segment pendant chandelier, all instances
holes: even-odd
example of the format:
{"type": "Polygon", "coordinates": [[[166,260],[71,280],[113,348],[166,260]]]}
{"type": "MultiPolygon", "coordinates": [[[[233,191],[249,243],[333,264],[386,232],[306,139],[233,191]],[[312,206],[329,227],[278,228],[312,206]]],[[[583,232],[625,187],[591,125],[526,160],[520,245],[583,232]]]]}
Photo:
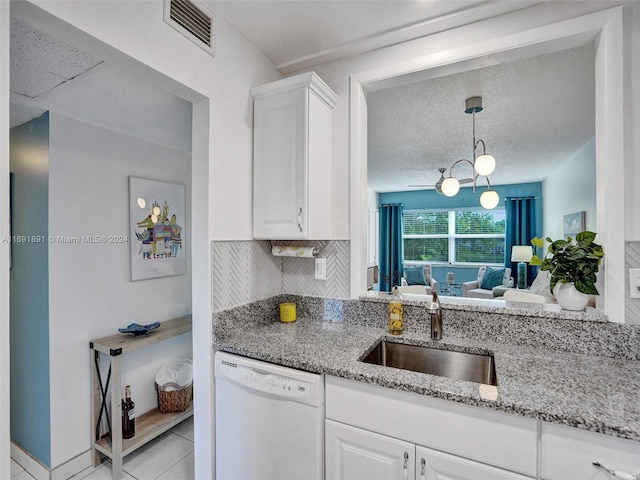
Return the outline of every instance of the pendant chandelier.
{"type": "Polygon", "coordinates": [[[480,202],[483,208],[488,209],[493,209],[499,204],[499,197],[496,191],[491,189],[491,185],[488,176],[494,171],[496,164],[495,158],[491,155],[486,153],[486,149],[485,142],[481,139],[476,140],[475,127],[475,114],[483,110],[481,96],[467,98],[465,102],[465,113],[472,115],[473,123],[473,144],[472,157],[474,161],[463,159],[457,161],[453,163],[449,170],[449,176],[442,182],[441,189],[443,194],[447,196],[452,197],[456,195],[460,188],[460,181],[456,178],[452,176],[452,171],[457,165],[467,163],[472,169],[472,177],[468,181],[472,181],[473,191],[475,194],[478,177],[482,176],[486,179],[487,185],[487,190],[482,193],[480,197],[480,202]],[[477,149],[482,144],[482,154],[477,156],[477,149]]]}

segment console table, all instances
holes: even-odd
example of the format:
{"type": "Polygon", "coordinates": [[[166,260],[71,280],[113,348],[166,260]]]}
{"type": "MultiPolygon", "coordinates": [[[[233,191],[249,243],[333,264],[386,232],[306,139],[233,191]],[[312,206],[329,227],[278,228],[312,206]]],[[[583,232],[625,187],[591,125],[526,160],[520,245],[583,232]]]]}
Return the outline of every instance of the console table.
{"type": "Polygon", "coordinates": [[[192,331],[191,315],[162,322],[159,328],[145,335],[134,336],[127,334],[118,334],[90,341],[92,381],[91,397],[92,405],[92,451],[93,465],[98,466],[101,462],[101,454],[112,459],[112,480],[121,480],[122,476],[123,457],[127,455],[194,414],[192,403],[185,412],[171,413],[162,413],[156,408],[142,415],[136,417],[136,432],[134,437],[122,440],[121,410],[122,387],[121,374],[121,356],[127,353],[192,331]],[[102,353],[109,357],[109,371],[106,379],[103,383],[100,371],[100,359],[102,353]],[[100,436],[100,425],[103,414],[105,415],[111,432],[100,436]],[[111,409],[107,411],[107,404],[110,399],[111,409]]]}

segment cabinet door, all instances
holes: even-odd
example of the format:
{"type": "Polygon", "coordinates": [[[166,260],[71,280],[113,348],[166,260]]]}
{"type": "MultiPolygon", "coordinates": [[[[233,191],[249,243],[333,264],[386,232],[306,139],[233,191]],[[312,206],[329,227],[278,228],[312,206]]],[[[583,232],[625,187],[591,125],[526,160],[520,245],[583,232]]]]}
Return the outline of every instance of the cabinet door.
{"type": "MultiPolygon", "coordinates": [[[[531,480],[530,478],[511,472],[463,458],[423,447],[416,446],[416,474],[417,480],[531,480]]],[[[487,441],[481,439],[478,441],[487,441]]]]}
{"type": "Polygon", "coordinates": [[[335,422],[327,420],[325,425],[326,455],[326,480],[415,480],[414,461],[414,444],[335,422]]]}
{"type": "MultiPolygon", "coordinates": [[[[627,440],[574,428],[551,424],[542,422],[542,439],[541,450],[542,464],[541,479],[546,480],[562,480],[569,479],[592,480],[606,480],[614,478],[601,469],[597,468],[592,463],[596,461],[611,470],[638,476],[640,472],[640,443],[633,440],[627,440]]],[[[619,477],[624,478],[619,472],[619,477]]]]}
{"type": "Polygon", "coordinates": [[[299,88],[295,90],[258,98],[254,101],[254,161],[253,238],[276,239],[292,239],[307,238],[307,168],[308,88],[299,88]]]}

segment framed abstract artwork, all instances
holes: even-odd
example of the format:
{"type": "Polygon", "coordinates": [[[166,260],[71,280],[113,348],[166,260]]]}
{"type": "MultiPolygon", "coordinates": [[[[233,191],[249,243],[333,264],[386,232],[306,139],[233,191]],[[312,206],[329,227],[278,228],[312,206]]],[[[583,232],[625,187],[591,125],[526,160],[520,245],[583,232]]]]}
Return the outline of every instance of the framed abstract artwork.
{"type": "Polygon", "coordinates": [[[137,281],[186,274],[185,236],[185,189],[184,185],[134,177],[129,177],[130,214],[129,221],[131,272],[131,281],[137,281]]]}

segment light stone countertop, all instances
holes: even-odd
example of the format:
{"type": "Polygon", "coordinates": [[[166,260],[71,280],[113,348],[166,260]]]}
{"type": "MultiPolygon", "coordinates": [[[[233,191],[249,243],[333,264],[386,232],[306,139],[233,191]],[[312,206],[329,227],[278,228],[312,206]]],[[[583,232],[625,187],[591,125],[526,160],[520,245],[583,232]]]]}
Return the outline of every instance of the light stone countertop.
{"type": "Polygon", "coordinates": [[[405,305],[406,333],[399,336],[389,335],[386,330],[386,304],[382,302],[326,299],[311,297],[282,295],[214,314],[213,332],[216,349],[302,370],[345,378],[515,414],[619,437],[640,441],[640,328],[609,323],[522,316],[518,314],[502,315],[472,308],[443,306],[444,338],[433,342],[428,334],[429,322],[420,305],[405,305]],[[384,338],[396,341],[470,352],[490,352],[494,355],[498,383],[496,400],[482,399],[479,392],[480,384],[359,362],[377,342],[384,338]],[[289,324],[278,321],[278,304],[284,301],[295,301],[298,306],[298,321],[289,324]]]}

